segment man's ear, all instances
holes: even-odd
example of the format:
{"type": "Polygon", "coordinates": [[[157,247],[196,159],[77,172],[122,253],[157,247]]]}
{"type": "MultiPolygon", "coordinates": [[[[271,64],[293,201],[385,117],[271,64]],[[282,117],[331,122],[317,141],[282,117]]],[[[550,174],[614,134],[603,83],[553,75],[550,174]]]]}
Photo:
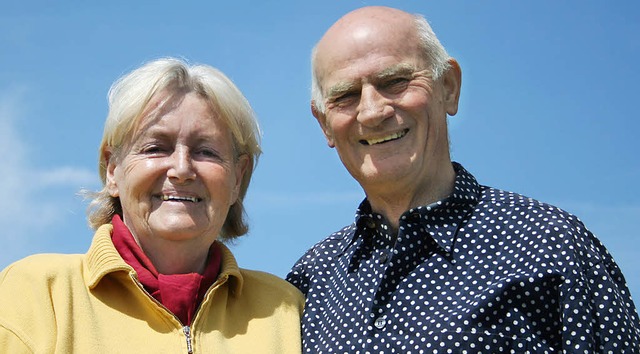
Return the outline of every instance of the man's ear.
{"type": "Polygon", "coordinates": [[[112,197],[119,197],[119,192],[118,187],[115,179],[116,161],[115,157],[110,149],[106,148],[102,155],[102,162],[105,166],[105,185],[107,190],[112,197]]]}
{"type": "Polygon", "coordinates": [[[458,63],[455,59],[451,58],[448,61],[450,68],[443,74],[444,100],[446,111],[451,117],[456,114],[458,110],[458,105],[461,88],[461,69],[458,63]]]}
{"type": "Polygon", "coordinates": [[[326,120],[326,115],[319,110],[316,105],[312,99],[311,104],[311,110],[314,117],[315,117],[319,124],[327,141],[328,147],[334,148],[335,144],[331,130],[326,120]]]}

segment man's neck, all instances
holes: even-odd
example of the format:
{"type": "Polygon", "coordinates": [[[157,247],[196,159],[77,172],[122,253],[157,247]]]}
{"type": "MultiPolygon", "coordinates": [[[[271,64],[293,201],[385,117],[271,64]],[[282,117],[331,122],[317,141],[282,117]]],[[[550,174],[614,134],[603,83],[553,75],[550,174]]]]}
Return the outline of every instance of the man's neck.
{"type": "Polygon", "coordinates": [[[405,186],[398,184],[391,188],[387,187],[381,188],[369,188],[365,190],[369,202],[373,211],[382,215],[386,218],[393,230],[397,231],[401,215],[405,212],[416,207],[430,204],[446,198],[451,195],[454,189],[455,181],[455,171],[450,163],[449,167],[439,170],[434,176],[423,181],[413,181],[409,184],[405,186]]]}

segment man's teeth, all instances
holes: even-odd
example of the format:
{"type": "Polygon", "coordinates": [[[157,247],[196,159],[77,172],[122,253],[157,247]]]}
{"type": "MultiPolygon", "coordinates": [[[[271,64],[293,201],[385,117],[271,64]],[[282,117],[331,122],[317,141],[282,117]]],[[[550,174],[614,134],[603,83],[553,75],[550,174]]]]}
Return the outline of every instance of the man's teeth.
{"type": "Polygon", "coordinates": [[[194,197],[187,197],[175,196],[163,195],[162,198],[163,201],[175,200],[176,201],[188,201],[196,203],[196,202],[200,201],[200,198],[194,197]]]}
{"type": "Polygon", "coordinates": [[[367,145],[372,145],[381,143],[401,138],[402,137],[406,134],[408,130],[402,130],[404,131],[397,132],[381,138],[371,139],[367,139],[363,141],[365,141],[367,145]]]}

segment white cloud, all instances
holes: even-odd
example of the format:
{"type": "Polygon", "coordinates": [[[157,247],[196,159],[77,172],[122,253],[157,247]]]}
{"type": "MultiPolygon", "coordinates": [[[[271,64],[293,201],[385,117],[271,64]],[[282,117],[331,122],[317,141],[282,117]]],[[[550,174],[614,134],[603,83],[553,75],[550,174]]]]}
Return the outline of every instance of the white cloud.
{"type": "Polygon", "coordinates": [[[0,187],[4,196],[0,200],[0,230],[0,243],[3,248],[0,252],[0,268],[9,260],[14,260],[16,254],[23,255],[31,246],[47,235],[50,229],[63,223],[69,215],[70,203],[74,194],[81,186],[94,187],[98,181],[96,176],[89,170],[72,166],[65,166],[50,170],[42,170],[34,167],[35,163],[29,154],[30,150],[22,138],[20,132],[16,127],[15,122],[29,115],[24,108],[25,97],[28,91],[24,86],[6,91],[0,91],[0,149],[3,153],[0,162],[0,187]],[[60,193],[42,193],[43,190],[56,192],[61,189],[68,198],[59,197],[60,193]]]}
{"type": "Polygon", "coordinates": [[[86,169],[68,166],[63,167],[52,170],[42,171],[36,174],[36,183],[39,187],[60,186],[83,186],[94,185],[98,182],[98,178],[95,172],[86,169]]]}

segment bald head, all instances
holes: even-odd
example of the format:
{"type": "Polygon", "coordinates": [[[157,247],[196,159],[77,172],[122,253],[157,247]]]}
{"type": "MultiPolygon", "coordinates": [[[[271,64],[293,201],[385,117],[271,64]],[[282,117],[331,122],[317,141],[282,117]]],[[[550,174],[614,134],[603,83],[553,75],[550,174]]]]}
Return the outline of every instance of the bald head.
{"type": "Polygon", "coordinates": [[[414,51],[416,56],[420,56],[431,69],[435,78],[439,77],[448,66],[447,62],[449,57],[445,50],[436,37],[428,23],[422,16],[412,14],[393,8],[378,6],[372,6],[357,9],[345,15],[329,28],[313,50],[312,57],[312,103],[320,112],[324,112],[324,100],[325,94],[323,85],[324,75],[326,68],[333,68],[334,62],[354,62],[361,58],[375,54],[377,48],[387,47],[391,45],[414,51]]]}
{"type": "Polygon", "coordinates": [[[394,31],[401,32],[415,37],[417,33],[416,28],[414,24],[415,16],[400,10],[386,7],[375,6],[361,8],[353,11],[340,18],[335,24],[330,27],[318,43],[317,49],[320,54],[329,46],[337,42],[345,41],[350,42],[356,40],[365,38],[379,32],[385,32],[394,31]]]}
{"type": "Polygon", "coordinates": [[[376,42],[391,41],[402,39],[403,43],[411,44],[417,52],[420,47],[415,22],[415,16],[399,10],[386,7],[365,7],[349,13],[337,21],[325,34],[317,44],[315,55],[316,75],[332,62],[343,60],[355,60],[375,49],[372,44],[376,42]]]}
{"type": "Polygon", "coordinates": [[[353,31],[359,28],[373,27],[374,28],[388,28],[394,26],[398,28],[412,27],[411,23],[415,20],[415,16],[406,12],[393,8],[378,6],[360,8],[346,14],[332,25],[321,39],[320,44],[324,39],[329,39],[336,34],[341,35],[347,32],[353,31]]]}

